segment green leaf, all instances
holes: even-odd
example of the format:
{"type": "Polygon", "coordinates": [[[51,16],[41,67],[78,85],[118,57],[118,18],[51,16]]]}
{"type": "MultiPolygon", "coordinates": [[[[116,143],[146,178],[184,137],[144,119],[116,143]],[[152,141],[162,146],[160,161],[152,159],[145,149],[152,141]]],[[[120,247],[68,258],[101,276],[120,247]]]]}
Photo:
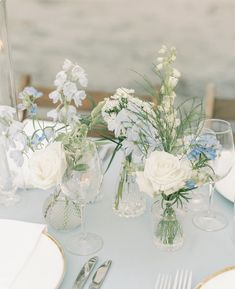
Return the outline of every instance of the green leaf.
{"type": "Polygon", "coordinates": [[[73,169],[77,171],[86,171],[87,170],[89,166],[86,164],[78,164],[74,166],[73,169]]]}

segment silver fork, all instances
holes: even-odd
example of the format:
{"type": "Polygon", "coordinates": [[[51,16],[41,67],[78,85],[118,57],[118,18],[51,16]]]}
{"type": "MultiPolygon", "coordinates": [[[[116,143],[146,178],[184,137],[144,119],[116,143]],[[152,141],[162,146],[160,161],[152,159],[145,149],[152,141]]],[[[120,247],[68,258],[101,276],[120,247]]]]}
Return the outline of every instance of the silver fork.
{"type": "Polygon", "coordinates": [[[180,269],[182,270],[177,270],[174,280],[173,286],[172,289],[191,289],[192,283],[192,271],[188,270],[184,270],[180,269]]]}
{"type": "Polygon", "coordinates": [[[172,282],[171,281],[171,275],[163,274],[160,273],[157,278],[155,285],[155,289],[170,289],[171,287],[172,282]]]}

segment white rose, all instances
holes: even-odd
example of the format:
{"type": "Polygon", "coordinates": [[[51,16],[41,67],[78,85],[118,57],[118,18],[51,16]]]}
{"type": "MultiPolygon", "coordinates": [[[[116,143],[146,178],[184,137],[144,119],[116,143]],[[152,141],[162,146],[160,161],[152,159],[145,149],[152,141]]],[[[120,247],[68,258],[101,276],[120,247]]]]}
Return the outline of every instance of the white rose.
{"type": "Polygon", "coordinates": [[[32,186],[43,189],[48,189],[59,184],[60,183],[67,166],[65,153],[61,142],[55,142],[42,149],[34,152],[31,157],[29,161],[29,166],[31,177],[32,186]]]}
{"type": "Polygon", "coordinates": [[[189,161],[184,159],[181,160],[177,157],[169,153],[162,151],[153,151],[147,159],[144,170],[142,174],[137,175],[137,182],[139,185],[141,190],[153,196],[155,194],[163,192],[168,195],[173,193],[177,191],[184,186],[186,181],[191,178],[192,170],[189,161]]]}

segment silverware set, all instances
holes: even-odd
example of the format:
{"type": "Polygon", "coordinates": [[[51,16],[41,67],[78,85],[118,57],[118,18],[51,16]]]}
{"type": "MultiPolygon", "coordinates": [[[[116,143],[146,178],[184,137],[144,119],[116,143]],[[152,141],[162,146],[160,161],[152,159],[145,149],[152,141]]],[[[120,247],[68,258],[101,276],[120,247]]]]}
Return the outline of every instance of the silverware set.
{"type": "MultiPolygon", "coordinates": [[[[72,288],[73,289],[81,289],[83,288],[92,272],[98,261],[98,257],[96,256],[90,259],[84,264],[77,277],[72,288]]],[[[91,281],[89,285],[89,289],[99,289],[101,286],[107,274],[112,263],[112,261],[111,260],[107,260],[101,265],[100,265],[94,274],[91,281]]]]}
{"type": "Polygon", "coordinates": [[[180,269],[182,270],[177,270],[177,271],[174,278],[169,274],[162,274],[160,273],[157,278],[154,289],[191,289],[192,287],[192,271],[188,270],[184,270],[180,269]]]}

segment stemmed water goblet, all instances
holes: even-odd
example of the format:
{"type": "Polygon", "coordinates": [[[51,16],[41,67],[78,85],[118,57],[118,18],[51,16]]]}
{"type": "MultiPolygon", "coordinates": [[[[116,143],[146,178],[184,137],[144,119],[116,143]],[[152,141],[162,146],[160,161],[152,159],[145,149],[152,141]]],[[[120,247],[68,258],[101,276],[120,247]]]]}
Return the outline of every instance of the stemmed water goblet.
{"type": "Polygon", "coordinates": [[[61,186],[63,193],[67,195],[70,199],[79,204],[81,213],[81,231],[79,234],[72,237],[68,240],[66,246],[68,250],[72,253],[79,255],[89,255],[94,253],[101,249],[103,245],[103,241],[98,235],[91,233],[86,232],[85,225],[85,217],[86,205],[94,200],[98,193],[97,188],[99,186],[101,178],[101,172],[99,159],[95,144],[95,143],[91,141],[86,139],[82,143],[79,149],[78,155],[76,156],[76,160],[71,167],[68,168],[64,175],[61,186]]]}
{"type": "Polygon", "coordinates": [[[205,121],[201,132],[201,136],[207,136],[209,140],[211,138],[216,139],[218,146],[217,150],[214,157],[209,161],[209,165],[208,167],[211,172],[211,175],[209,185],[209,202],[207,210],[201,211],[194,215],[193,219],[193,223],[199,228],[205,231],[215,231],[223,229],[227,224],[227,220],[223,213],[216,211],[212,208],[213,198],[215,187],[215,183],[220,180],[227,176],[231,169],[233,165],[234,153],[234,148],[233,135],[230,123],[226,121],[218,119],[209,119],[205,121]]]}

